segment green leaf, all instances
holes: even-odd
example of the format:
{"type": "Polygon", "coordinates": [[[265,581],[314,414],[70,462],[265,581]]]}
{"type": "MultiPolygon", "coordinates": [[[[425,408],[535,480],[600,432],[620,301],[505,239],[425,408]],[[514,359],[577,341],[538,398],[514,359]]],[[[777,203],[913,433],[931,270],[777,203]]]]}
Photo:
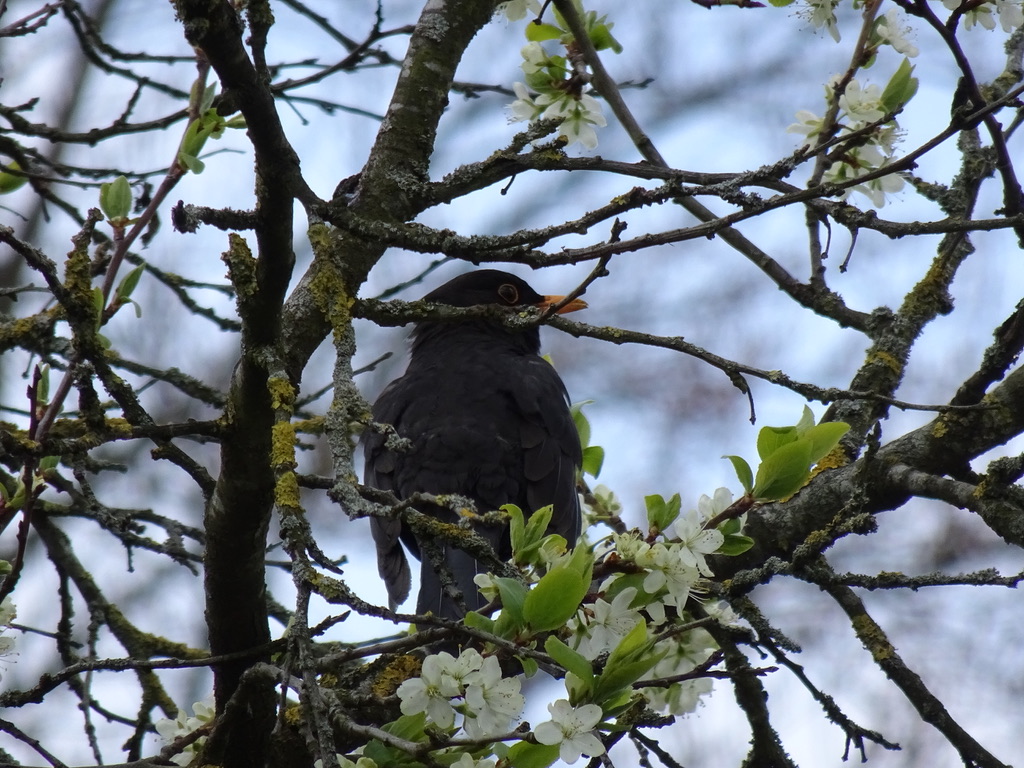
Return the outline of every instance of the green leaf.
{"type": "Polygon", "coordinates": [[[739,534],[727,534],[722,544],[715,554],[730,556],[735,556],[743,553],[747,551],[755,544],[752,538],[739,534]]]}
{"type": "Polygon", "coordinates": [[[886,86],[880,100],[883,107],[887,113],[895,112],[905,106],[916,93],[918,86],[918,79],[912,76],[914,66],[910,64],[909,59],[905,58],[886,86]]]}
{"type": "Polygon", "coordinates": [[[144,271],[144,265],[140,264],[128,273],[120,282],[115,293],[115,297],[121,302],[127,301],[130,297],[137,286],[144,271]]]}
{"type": "Polygon", "coordinates": [[[580,603],[589,591],[594,563],[593,551],[587,546],[576,546],[569,558],[562,561],[541,578],[540,582],[527,594],[523,609],[524,618],[534,631],[545,631],[559,627],[574,615],[580,603]]]}
{"type": "Polygon", "coordinates": [[[469,611],[464,618],[464,622],[467,627],[480,630],[494,634],[494,620],[475,611],[469,611]]]}
{"type": "Polygon", "coordinates": [[[805,404],[802,411],[801,418],[795,426],[798,436],[803,436],[805,432],[814,426],[816,422],[814,415],[810,408],[805,404]]]}
{"type": "Polygon", "coordinates": [[[647,624],[641,621],[622,639],[617,647],[611,652],[603,672],[597,681],[593,697],[595,702],[601,704],[619,695],[656,665],[665,654],[653,652],[653,643],[648,637],[647,624]]]}
{"type": "Polygon", "coordinates": [[[742,457],[734,455],[727,455],[723,457],[728,459],[732,464],[738,478],[746,493],[750,492],[753,486],[753,473],[749,464],[742,457]]]}
{"type": "Polygon", "coordinates": [[[502,603],[502,612],[499,622],[507,617],[516,627],[521,627],[523,623],[523,612],[527,591],[525,586],[516,580],[508,577],[495,577],[494,582],[498,588],[502,603]]]}
{"type": "Polygon", "coordinates": [[[501,507],[501,511],[508,513],[510,517],[510,540],[513,553],[518,553],[526,547],[526,542],[524,518],[523,513],[517,505],[511,504],[506,504],[501,507]]]}
{"type": "Polygon", "coordinates": [[[613,667],[609,665],[598,680],[593,695],[594,702],[602,705],[629,691],[630,687],[653,668],[665,656],[665,651],[627,662],[620,663],[613,667]]]}
{"type": "Polygon", "coordinates": [[[518,660],[523,670],[524,675],[528,678],[532,678],[539,670],[538,662],[534,658],[524,655],[518,655],[514,658],[518,660]]]}
{"type": "Polygon", "coordinates": [[[838,444],[840,440],[850,429],[849,425],[843,422],[826,422],[815,426],[808,430],[802,438],[811,441],[810,463],[814,464],[829,453],[838,444]]]}
{"type": "Polygon", "coordinates": [[[553,505],[548,505],[534,512],[524,524],[522,520],[522,514],[516,505],[504,505],[502,509],[509,512],[512,518],[511,531],[511,539],[515,563],[523,565],[538,561],[538,553],[544,545],[547,538],[546,532],[551,520],[553,512],[553,505]]]}
{"type": "Polygon", "coordinates": [[[96,314],[96,329],[98,330],[102,324],[105,305],[102,289],[98,287],[93,287],[91,295],[93,307],[96,314]]]}
{"type": "Polygon", "coordinates": [[[44,404],[49,402],[50,378],[50,369],[49,365],[36,366],[39,373],[39,380],[37,392],[37,404],[44,404]]]}
{"type": "Polygon", "coordinates": [[[379,741],[374,739],[367,743],[363,750],[362,755],[372,760],[378,765],[389,765],[396,755],[379,741]]]}
{"type": "Polygon", "coordinates": [[[6,170],[0,171],[0,194],[6,194],[16,190],[25,184],[28,180],[27,176],[10,173],[7,170],[16,171],[21,171],[20,163],[13,161],[5,166],[6,170]]]}
{"type": "Polygon", "coordinates": [[[718,530],[726,537],[740,532],[741,523],[739,518],[730,518],[718,526],[718,530]]]}
{"type": "Polygon", "coordinates": [[[540,42],[559,38],[565,33],[557,27],[543,22],[532,21],[526,25],[525,34],[526,38],[532,42],[540,42]]]}
{"type": "Polygon", "coordinates": [[[527,594],[523,606],[523,619],[536,632],[549,631],[560,627],[568,621],[576,612],[589,587],[589,578],[584,582],[581,575],[566,567],[556,567],[543,576],[539,582],[527,594]]]}
{"type": "Polygon", "coordinates": [[[570,410],[580,441],[582,447],[586,448],[590,445],[591,431],[589,421],[583,413],[583,407],[594,402],[593,400],[585,400],[571,405],[570,410]]]}
{"type": "Polygon", "coordinates": [[[123,175],[111,182],[101,184],[100,193],[100,207],[107,219],[111,221],[125,220],[131,212],[132,198],[131,188],[127,179],[123,175]]]}
{"type": "Polygon", "coordinates": [[[23,482],[20,480],[16,483],[14,494],[9,500],[6,505],[8,509],[16,511],[22,509],[26,502],[27,498],[26,490],[23,482]]]}
{"type": "Polygon", "coordinates": [[[599,475],[603,464],[605,453],[604,449],[600,446],[589,446],[583,450],[582,471],[596,479],[599,475]]]}
{"type": "Polygon", "coordinates": [[[681,503],[681,496],[677,493],[667,502],[659,495],[650,495],[645,497],[645,502],[649,527],[653,530],[664,531],[674,522],[680,513],[681,503]]]}
{"type": "Polygon", "coordinates": [[[221,138],[224,132],[226,124],[225,120],[216,110],[211,108],[206,111],[201,118],[202,122],[202,131],[206,133],[208,137],[216,139],[221,138]]]}
{"type": "Polygon", "coordinates": [[[208,138],[208,134],[203,129],[203,120],[201,117],[192,120],[187,128],[183,137],[179,154],[184,154],[194,157],[198,156],[208,138]]]}
{"type": "MultiPolygon", "coordinates": [[[[594,555],[592,549],[586,546],[576,546],[569,560],[562,563],[557,567],[565,567],[569,568],[580,575],[588,584],[591,581],[594,564],[594,555]]],[[[585,590],[580,599],[586,594],[585,590]]]]}
{"type": "Polygon", "coordinates": [[[424,712],[411,715],[403,715],[394,721],[384,726],[383,729],[388,733],[397,737],[408,740],[415,740],[423,735],[423,729],[426,723],[426,717],[424,712]]]}
{"type": "Polygon", "coordinates": [[[198,175],[204,171],[206,164],[195,156],[184,152],[179,152],[178,158],[180,163],[188,170],[198,175]]]}
{"type": "Polygon", "coordinates": [[[775,7],[784,7],[791,4],[796,0],[769,0],[770,4],[775,7]]]}
{"type": "Polygon", "coordinates": [[[525,533],[526,543],[530,545],[538,545],[544,537],[553,515],[553,505],[546,505],[533,513],[526,524],[525,533]]]}
{"type": "Polygon", "coordinates": [[[548,745],[534,744],[524,741],[520,741],[512,746],[508,751],[507,759],[514,768],[548,768],[559,758],[560,744],[548,745]]]}
{"type": "Polygon", "coordinates": [[[212,83],[204,89],[202,100],[199,106],[198,112],[204,113],[212,107],[216,95],[217,87],[217,83],[212,83]]]}
{"type": "MultiPolygon", "coordinates": [[[[616,717],[620,714],[634,705],[638,698],[638,694],[631,687],[622,691],[617,695],[604,700],[601,704],[602,709],[606,718],[616,717]]],[[[633,726],[625,724],[612,723],[608,723],[601,729],[611,733],[627,731],[633,726]]]]}
{"type": "Polygon", "coordinates": [[[801,488],[809,475],[811,450],[812,446],[810,440],[801,438],[780,447],[764,460],[758,469],[752,495],[759,500],[778,500],[788,497],[801,488]]]}
{"type": "Polygon", "coordinates": [[[648,644],[647,627],[646,623],[640,621],[619,643],[612,651],[608,658],[607,667],[624,660],[630,656],[640,651],[644,646],[648,644]]]}
{"type": "Polygon", "coordinates": [[[622,52],[623,47],[610,32],[612,24],[599,23],[589,30],[589,36],[596,50],[612,49],[614,53],[618,54],[622,52]]]}
{"type": "Polygon", "coordinates": [[[567,671],[572,673],[592,688],[594,679],[592,664],[584,657],[552,634],[545,640],[545,651],[559,664],[567,671]]]}
{"type": "Polygon", "coordinates": [[[796,440],[798,437],[796,427],[765,427],[760,430],[757,440],[757,447],[759,458],[763,461],[781,447],[796,440]]]}

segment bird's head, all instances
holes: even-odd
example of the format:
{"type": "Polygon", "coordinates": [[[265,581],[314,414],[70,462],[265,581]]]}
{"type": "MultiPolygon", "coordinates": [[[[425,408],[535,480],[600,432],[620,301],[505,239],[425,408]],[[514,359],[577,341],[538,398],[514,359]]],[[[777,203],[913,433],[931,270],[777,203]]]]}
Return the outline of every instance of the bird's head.
{"type": "MultiPolygon", "coordinates": [[[[545,309],[562,301],[564,297],[557,295],[541,295],[519,277],[500,270],[486,269],[467,273],[453,279],[423,297],[423,300],[459,307],[481,306],[494,304],[507,307],[530,306],[545,309]]],[[[557,310],[558,313],[565,313],[587,308],[587,303],[580,299],[574,299],[557,310]]]]}
{"type": "MultiPolygon", "coordinates": [[[[532,306],[541,309],[557,306],[556,312],[565,313],[583,309],[588,305],[580,299],[574,299],[559,306],[565,297],[557,295],[541,295],[519,277],[500,270],[486,269],[471,272],[458,276],[426,295],[422,300],[457,307],[468,307],[496,305],[510,308],[532,306]]],[[[513,330],[495,321],[483,317],[454,323],[427,321],[418,323],[413,333],[413,353],[434,342],[451,343],[454,338],[464,339],[478,335],[505,343],[511,340],[514,346],[535,354],[540,348],[539,333],[536,325],[521,329],[513,330]]]]}

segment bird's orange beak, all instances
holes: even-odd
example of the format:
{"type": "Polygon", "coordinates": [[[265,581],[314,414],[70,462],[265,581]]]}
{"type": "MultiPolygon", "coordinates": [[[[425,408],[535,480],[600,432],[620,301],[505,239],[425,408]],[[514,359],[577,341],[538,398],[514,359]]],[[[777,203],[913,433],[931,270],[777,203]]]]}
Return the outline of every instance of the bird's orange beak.
{"type": "MultiPolygon", "coordinates": [[[[587,303],[581,299],[576,298],[566,304],[556,311],[561,314],[577,311],[587,308],[587,303]]],[[[565,296],[553,295],[543,296],[543,300],[536,305],[539,309],[546,309],[559,303],[564,300],[565,296]]]]}

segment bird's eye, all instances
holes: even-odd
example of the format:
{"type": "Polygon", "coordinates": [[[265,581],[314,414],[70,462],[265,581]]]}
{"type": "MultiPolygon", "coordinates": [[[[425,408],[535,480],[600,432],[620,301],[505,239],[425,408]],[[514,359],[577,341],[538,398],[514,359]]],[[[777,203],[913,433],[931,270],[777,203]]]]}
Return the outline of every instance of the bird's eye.
{"type": "Polygon", "coordinates": [[[511,284],[507,283],[501,285],[498,290],[499,296],[510,306],[517,304],[519,297],[519,293],[516,287],[511,284]]]}

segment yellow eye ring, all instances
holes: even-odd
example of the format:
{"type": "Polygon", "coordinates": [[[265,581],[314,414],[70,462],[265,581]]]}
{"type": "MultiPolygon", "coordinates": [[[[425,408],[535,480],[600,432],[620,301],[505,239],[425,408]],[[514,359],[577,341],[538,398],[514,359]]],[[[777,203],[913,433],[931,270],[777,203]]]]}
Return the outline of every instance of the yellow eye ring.
{"type": "Polygon", "coordinates": [[[513,306],[517,304],[519,300],[519,292],[515,286],[509,283],[504,283],[498,289],[498,294],[508,305],[513,306]]]}

